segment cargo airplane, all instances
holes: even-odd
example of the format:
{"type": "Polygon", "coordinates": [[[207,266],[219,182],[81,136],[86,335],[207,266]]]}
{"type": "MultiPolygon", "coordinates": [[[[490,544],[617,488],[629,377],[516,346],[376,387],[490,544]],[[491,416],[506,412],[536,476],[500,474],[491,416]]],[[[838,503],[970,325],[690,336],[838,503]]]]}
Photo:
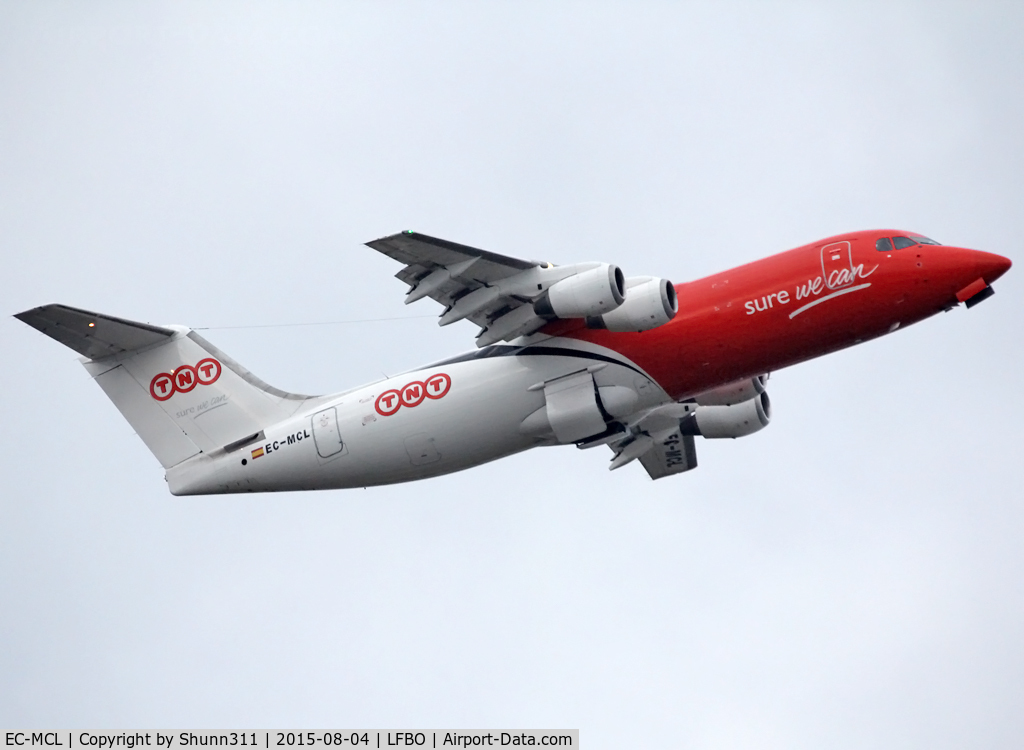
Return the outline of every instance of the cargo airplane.
{"type": "Polygon", "coordinates": [[[770,372],[896,331],[962,303],[969,308],[993,295],[992,284],[1012,266],[1009,258],[939,243],[911,232],[874,230],[831,237],[696,281],[678,284],[648,276],[626,277],[616,265],[596,262],[557,265],[509,257],[408,231],[366,243],[403,265],[396,277],[408,285],[407,304],[429,297],[443,306],[440,326],[466,319],[479,326],[475,350],[350,391],[324,396],[299,395],[271,387],[188,327],[149,325],[53,303],[15,316],[84,356],[81,362],[166,470],[166,481],[175,495],[366,487],[416,480],[461,470],[538,446],[610,447],[612,470],[637,460],[654,480],[696,468],[695,438],[739,438],[767,427],[772,410],[765,386],[770,372]]]}

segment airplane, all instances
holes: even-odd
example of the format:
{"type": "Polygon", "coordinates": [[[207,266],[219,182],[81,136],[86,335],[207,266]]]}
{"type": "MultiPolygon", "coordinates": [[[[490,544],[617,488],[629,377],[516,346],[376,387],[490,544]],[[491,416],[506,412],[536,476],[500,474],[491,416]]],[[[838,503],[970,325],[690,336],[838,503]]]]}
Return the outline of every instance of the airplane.
{"type": "Polygon", "coordinates": [[[916,232],[875,230],[835,236],[694,281],[678,284],[650,276],[626,277],[618,266],[600,261],[558,266],[506,256],[409,231],[365,243],[403,265],[396,277],[408,285],[406,304],[429,298],[441,304],[440,326],[466,319],[479,326],[475,350],[348,391],[320,397],[289,393],[268,385],[193,330],[179,325],[157,326],[55,304],[35,308],[14,316],[79,353],[85,367],[162,465],[172,495],[357,488],[405,482],[448,474],[540,446],[610,447],[612,470],[637,460],[654,480],[696,468],[696,439],[742,438],[768,426],[772,414],[766,386],[771,372],[896,331],[963,303],[968,309],[993,295],[992,283],[1011,267],[1010,259],[991,253],[942,245],[916,232]]]}

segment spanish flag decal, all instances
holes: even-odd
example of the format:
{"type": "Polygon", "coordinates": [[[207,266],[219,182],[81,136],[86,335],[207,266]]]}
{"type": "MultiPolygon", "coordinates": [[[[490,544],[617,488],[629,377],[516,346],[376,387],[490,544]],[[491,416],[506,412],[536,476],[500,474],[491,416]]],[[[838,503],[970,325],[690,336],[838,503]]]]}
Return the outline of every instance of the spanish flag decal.
{"type": "Polygon", "coordinates": [[[252,459],[254,459],[264,456],[264,449],[265,448],[261,447],[256,449],[251,452],[252,459]]]}

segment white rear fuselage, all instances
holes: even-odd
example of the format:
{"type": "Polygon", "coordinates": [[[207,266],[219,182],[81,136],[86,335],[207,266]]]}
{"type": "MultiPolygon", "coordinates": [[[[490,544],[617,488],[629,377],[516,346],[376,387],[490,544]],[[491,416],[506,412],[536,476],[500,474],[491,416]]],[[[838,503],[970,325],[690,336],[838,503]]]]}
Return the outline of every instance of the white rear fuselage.
{"type": "Polygon", "coordinates": [[[537,446],[559,444],[543,419],[523,422],[545,408],[544,383],[579,372],[591,372],[596,387],[625,386],[639,395],[638,409],[670,401],[665,392],[637,368],[612,351],[574,341],[548,339],[541,348],[494,347],[381,381],[343,394],[318,398],[289,418],[264,429],[256,439],[188,459],[166,472],[170,490],[174,495],[364,487],[410,481],[458,471],[537,446]]]}

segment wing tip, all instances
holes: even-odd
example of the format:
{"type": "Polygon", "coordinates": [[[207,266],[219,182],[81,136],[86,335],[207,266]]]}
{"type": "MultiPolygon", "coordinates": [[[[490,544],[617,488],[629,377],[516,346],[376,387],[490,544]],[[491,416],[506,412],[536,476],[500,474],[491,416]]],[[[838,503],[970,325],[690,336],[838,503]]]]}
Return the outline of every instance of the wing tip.
{"type": "Polygon", "coordinates": [[[56,303],[51,303],[45,305],[37,306],[21,312],[12,314],[13,317],[27,323],[29,318],[34,314],[39,314],[40,312],[64,306],[56,303]]]}
{"type": "Polygon", "coordinates": [[[382,250],[381,246],[387,246],[387,243],[395,240],[395,239],[416,234],[413,230],[402,230],[400,232],[374,239],[363,243],[364,245],[376,250],[380,251],[382,250]]]}

